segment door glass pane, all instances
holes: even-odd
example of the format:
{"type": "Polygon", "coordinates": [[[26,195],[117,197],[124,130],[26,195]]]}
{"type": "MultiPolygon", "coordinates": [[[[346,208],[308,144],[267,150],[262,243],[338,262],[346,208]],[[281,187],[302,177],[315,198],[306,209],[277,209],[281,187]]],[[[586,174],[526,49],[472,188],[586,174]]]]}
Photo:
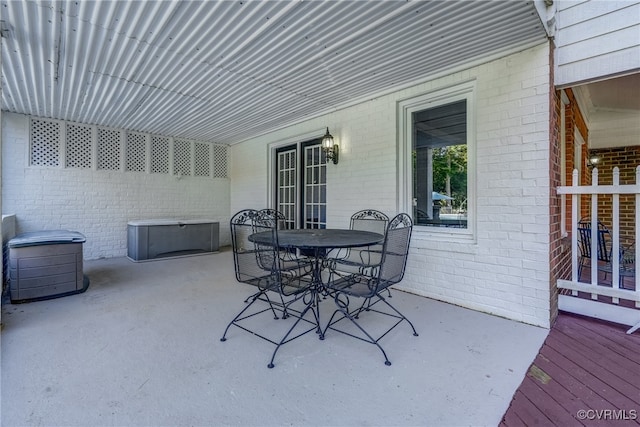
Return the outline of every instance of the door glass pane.
{"type": "Polygon", "coordinates": [[[285,228],[294,228],[295,224],[295,216],[290,213],[295,211],[295,198],[297,186],[296,185],[296,169],[295,165],[296,151],[294,148],[289,150],[281,151],[277,153],[278,182],[277,183],[277,209],[285,215],[285,228]]]}
{"type": "Polygon", "coordinates": [[[304,222],[304,228],[326,228],[326,166],[324,154],[320,144],[309,145],[304,147],[305,153],[305,186],[304,191],[305,195],[304,199],[306,204],[304,222]]]}

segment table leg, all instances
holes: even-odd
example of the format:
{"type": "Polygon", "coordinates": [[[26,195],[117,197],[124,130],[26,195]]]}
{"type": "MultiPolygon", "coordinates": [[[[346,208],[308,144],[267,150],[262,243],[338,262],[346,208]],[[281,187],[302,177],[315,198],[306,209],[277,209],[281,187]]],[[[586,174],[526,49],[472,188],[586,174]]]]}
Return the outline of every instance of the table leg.
{"type": "Polygon", "coordinates": [[[317,316],[318,328],[316,332],[319,336],[320,341],[324,339],[324,333],[320,320],[321,316],[320,311],[320,296],[323,290],[322,275],[321,277],[324,252],[324,250],[319,248],[315,248],[314,253],[313,280],[313,285],[312,289],[313,297],[315,301],[317,316]]]}

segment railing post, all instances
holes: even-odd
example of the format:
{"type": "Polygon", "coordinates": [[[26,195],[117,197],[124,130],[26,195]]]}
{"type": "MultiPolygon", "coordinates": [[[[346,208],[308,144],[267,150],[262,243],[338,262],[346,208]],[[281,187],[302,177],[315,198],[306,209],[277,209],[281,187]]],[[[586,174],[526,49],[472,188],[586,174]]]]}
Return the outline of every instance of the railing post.
{"type": "MultiPolygon", "coordinates": [[[[571,255],[572,261],[572,282],[578,282],[578,246],[577,242],[578,238],[577,223],[578,225],[579,199],[580,195],[576,193],[571,195],[572,207],[571,241],[572,249],[571,255]]],[[[577,169],[574,169],[572,175],[572,187],[579,187],[579,178],[577,169]]],[[[572,295],[577,296],[579,291],[572,290],[572,295]]]]}
{"type": "MultiPolygon", "coordinates": [[[[616,282],[618,284],[614,287],[620,288],[619,282],[620,262],[620,223],[619,200],[620,198],[619,187],[613,195],[613,219],[612,217],[613,225],[612,247],[613,265],[613,269],[612,288],[616,282]]],[[[616,188],[619,186],[620,174],[619,169],[616,165],[613,170],[613,184],[616,188]]]]}
{"type": "MultiPolygon", "coordinates": [[[[612,288],[620,288],[620,232],[619,209],[620,189],[619,188],[613,193],[612,220],[613,229],[612,232],[612,248],[611,252],[612,262],[612,288]]],[[[617,166],[613,168],[613,183],[614,187],[619,187],[620,173],[619,169],[617,166]]],[[[619,299],[614,297],[612,301],[615,305],[619,303],[619,299]]]]}
{"type": "Polygon", "coordinates": [[[633,326],[626,333],[632,333],[640,328],[637,315],[640,311],[619,305],[621,300],[632,300],[636,308],[640,309],[640,289],[638,277],[640,276],[640,242],[637,238],[640,234],[640,165],[635,170],[635,183],[620,185],[620,171],[618,167],[612,169],[613,185],[599,185],[598,168],[593,168],[591,184],[580,185],[578,170],[573,170],[571,185],[557,187],[558,195],[571,194],[571,222],[569,226],[571,233],[571,280],[558,279],[558,289],[571,292],[575,297],[580,292],[591,295],[591,300],[598,301],[599,296],[610,297],[615,309],[599,309],[600,305],[589,302],[584,304],[574,301],[579,301],[562,292],[559,296],[559,304],[563,301],[563,309],[577,313],[633,326]],[[619,254],[622,247],[621,236],[621,195],[634,195],[635,227],[635,244],[634,253],[629,253],[630,257],[624,259],[634,263],[633,270],[629,275],[628,264],[623,265],[623,259],[619,254]],[[591,262],[583,267],[591,266],[591,281],[581,282],[577,271],[587,259],[581,257],[578,228],[581,212],[581,195],[591,195],[591,213],[589,221],[591,225],[591,262]],[[611,195],[612,223],[609,231],[606,248],[602,249],[598,241],[602,241],[598,227],[598,207],[599,195],[611,195]],[[612,252],[606,272],[611,274],[612,282],[618,282],[615,286],[606,284],[598,285],[598,249],[612,252]],[[622,287],[620,280],[628,280],[633,277],[635,290],[622,287]]]}
{"type": "MultiPolygon", "coordinates": [[[[634,242],[635,250],[635,256],[634,261],[635,273],[634,277],[635,283],[635,291],[638,297],[640,297],[640,288],[638,285],[638,278],[640,274],[640,244],[637,240],[638,233],[640,229],[640,193],[636,193],[635,198],[635,229],[636,241],[634,242]]],[[[640,183],[640,166],[637,166],[636,169],[635,181],[636,185],[640,183]]],[[[640,309],[640,298],[636,298],[635,306],[640,309]]]]}
{"type": "MultiPolygon", "coordinates": [[[[591,271],[591,285],[597,285],[598,281],[598,272],[599,274],[598,265],[598,240],[599,236],[597,211],[598,209],[598,194],[594,191],[591,196],[591,271]]],[[[596,166],[592,171],[592,187],[598,187],[598,169],[596,166]]],[[[597,300],[598,296],[598,293],[591,293],[591,300],[597,300]]]]}

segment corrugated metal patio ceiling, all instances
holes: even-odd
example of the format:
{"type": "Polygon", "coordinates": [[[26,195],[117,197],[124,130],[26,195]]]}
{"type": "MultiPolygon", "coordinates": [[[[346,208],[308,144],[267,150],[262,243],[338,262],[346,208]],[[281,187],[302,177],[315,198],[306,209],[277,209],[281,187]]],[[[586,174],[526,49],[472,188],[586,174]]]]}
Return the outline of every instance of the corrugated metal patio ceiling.
{"type": "Polygon", "coordinates": [[[546,34],[532,1],[521,1],[211,1],[207,2],[123,1],[110,2],[64,1],[2,1],[2,110],[31,115],[230,144],[297,122],[417,81],[441,71],[490,54],[544,42],[546,34]]]}

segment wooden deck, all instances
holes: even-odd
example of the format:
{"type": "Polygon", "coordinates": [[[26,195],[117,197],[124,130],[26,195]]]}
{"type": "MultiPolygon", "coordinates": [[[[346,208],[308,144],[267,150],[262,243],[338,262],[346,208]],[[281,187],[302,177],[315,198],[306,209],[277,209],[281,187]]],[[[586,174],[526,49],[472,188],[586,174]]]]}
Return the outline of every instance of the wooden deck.
{"type": "Polygon", "coordinates": [[[499,426],[607,426],[612,425],[619,426],[640,425],[640,331],[630,335],[626,334],[627,327],[561,312],[541,349],[516,393],[499,426]]]}

